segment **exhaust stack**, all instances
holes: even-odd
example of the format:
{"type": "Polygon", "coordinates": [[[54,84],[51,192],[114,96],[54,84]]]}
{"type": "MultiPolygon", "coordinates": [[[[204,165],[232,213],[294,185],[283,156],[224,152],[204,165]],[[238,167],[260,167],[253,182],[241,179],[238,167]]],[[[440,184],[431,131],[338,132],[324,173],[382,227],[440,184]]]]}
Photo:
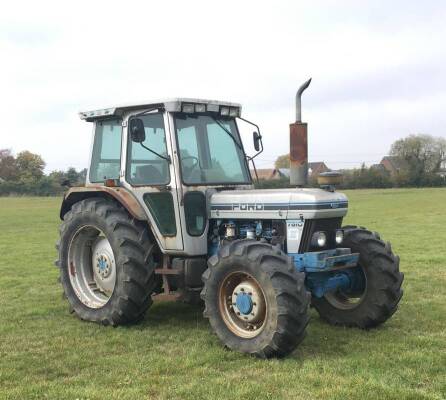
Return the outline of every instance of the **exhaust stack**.
{"type": "Polygon", "coordinates": [[[301,97],[303,92],[307,89],[311,82],[311,78],[303,83],[298,90],[296,94],[296,122],[290,125],[290,184],[302,187],[306,185],[308,172],[308,152],[307,129],[307,124],[302,122],[301,113],[301,97]]]}

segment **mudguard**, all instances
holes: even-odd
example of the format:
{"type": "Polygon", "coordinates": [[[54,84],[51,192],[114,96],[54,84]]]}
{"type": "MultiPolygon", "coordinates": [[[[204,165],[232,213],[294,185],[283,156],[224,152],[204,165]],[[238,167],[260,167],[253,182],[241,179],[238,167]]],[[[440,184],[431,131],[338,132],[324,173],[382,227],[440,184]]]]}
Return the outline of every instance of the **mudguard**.
{"type": "Polygon", "coordinates": [[[73,204],[84,199],[94,197],[112,198],[119,202],[133,217],[139,220],[148,220],[147,215],[134,196],[129,191],[122,187],[111,187],[100,185],[96,186],[78,187],[72,187],[65,193],[60,212],[60,218],[63,219],[65,214],[70,210],[73,204]]]}

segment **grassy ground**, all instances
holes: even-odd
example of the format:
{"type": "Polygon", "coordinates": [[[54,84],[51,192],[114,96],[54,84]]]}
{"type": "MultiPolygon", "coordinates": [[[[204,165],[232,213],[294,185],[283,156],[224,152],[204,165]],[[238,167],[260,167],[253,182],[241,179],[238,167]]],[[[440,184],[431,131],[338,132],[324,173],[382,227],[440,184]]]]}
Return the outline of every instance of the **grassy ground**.
{"type": "Polygon", "coordinates": [[[0,198],[0,398],[23,399],[31,398],[108,399],[338,399],[443,399],[446,395],[446,189],[355,191],[349,193],[351,208],[346,222],[360,224],[380,232],[384,238],[391,240],[395,251],[401,256],[401,269],[405,272],[404,295],[399,310],[392,319],[380,328],[367,332],[328,326],[321,321],[313,309],[307,337],[299,348],[289,357],[283,360],[262,361],[224,350],[202,317],[200,309],[180,304],[157,304],[152,307],[143,322],[135,326],[113,328],[82,322],[68,313],[66,303],[62,298],[53,261],[56,257],[54,246],[57,235],[59,198],[0,198]]]}

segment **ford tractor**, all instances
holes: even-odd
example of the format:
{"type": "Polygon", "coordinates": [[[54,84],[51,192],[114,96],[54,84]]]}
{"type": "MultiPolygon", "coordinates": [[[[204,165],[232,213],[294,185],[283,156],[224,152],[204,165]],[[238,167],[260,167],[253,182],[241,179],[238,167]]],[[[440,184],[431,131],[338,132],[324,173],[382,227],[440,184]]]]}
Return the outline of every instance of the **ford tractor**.
{"type": "Polygon", "coordinates": [[[112,326],[135,323],[142,319],[154,300],[176,300],[204,305],[204,314],[214,332],[227,348],[264,358],[285,356],[294,350],[304,338],[310,305],[330,324],[370,329],[386,321],[396,310],[402,295],[403,274],[399,270],[399,259],[377,233],[355,226],[343,226],[342,222],[348,208],[347,196],[335,190],[341,176],[335,172],[321,174],[318,188],[307,188],[307,124],[301,121],[301,94],[310,85],[308,80],[299,89],[296,96],[296,122],[290,125],[290,189],[254,189],[249,166],[263,149],[262,136],[257,125],[243,118],[240,104],[220,101],[180,98],[119,106],[80,113],[80,119],[93,123],[93,135],[90,161],[85,187],[71,187],[64,196],[60,212],[60,239],[57,245],[60,280],[71,311],[83,320],[112,326]],[[253,127],[252,155],[247,155],[239,133],[240,124],[253,127]]]}

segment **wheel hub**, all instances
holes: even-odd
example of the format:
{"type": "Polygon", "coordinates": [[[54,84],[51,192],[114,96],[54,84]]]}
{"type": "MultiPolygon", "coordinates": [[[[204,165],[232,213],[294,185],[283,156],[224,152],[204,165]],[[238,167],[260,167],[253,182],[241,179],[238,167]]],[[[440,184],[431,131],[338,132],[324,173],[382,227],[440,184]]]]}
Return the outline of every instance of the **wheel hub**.
{"type": "Polygon", "coordinates": [[[242,315],[248,315],[252,312],[253,304],[251,298],[252,297],[247,294],[242,292],[243,293],[238,293],[236,296],[236,306],[242,315]]]}
{"type": "MultiPolygon", "coordinates": [[[[116,275],[115,268],[115,261],[111,247],[109,242],[106,238],[100,237],[95,243],[92,250],[92,263],[94,267],[94,273],[96,282],[101,289],[106,292],[110,291],[112,289],[110,279],[116,275]]],[[[114,287],[114,281],[113,284],[114,287]]]]}
{"type": "Polygon", "coordinates": [[[96,273],[103,279],[107,278],[110,275],[111,271],[111,263],[108,256],[105,254],[100,254],[96,259],[96,266],[95,264],[96,269],[96,273]]]}
{"type": "Polygon", "coordinates": [[[256,286],[249,281],[244,281],[237,285],[234,290],[231,297],[233,310],[236,316],[243,321],[250,322],[254,322],[258,320],[260,315],[264,312],[265,306],[264,301],[256,286]]]}

